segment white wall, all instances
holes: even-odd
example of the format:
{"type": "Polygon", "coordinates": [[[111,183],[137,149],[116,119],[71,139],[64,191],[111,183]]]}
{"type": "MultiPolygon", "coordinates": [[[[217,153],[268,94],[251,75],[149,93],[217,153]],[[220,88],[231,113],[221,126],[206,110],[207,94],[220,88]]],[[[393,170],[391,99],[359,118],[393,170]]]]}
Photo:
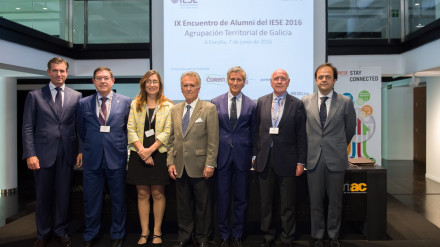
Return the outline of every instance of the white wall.
{"type": "Polygon", "coordinates": [[[387,120],[387,138],[388,142],[387,151],[387,159],[394,160],[413,160],[413,87],[394,87],[391,89],[387,90],[387,113],[388,111],[387,120]]]}
{"type": "Polygon", "coordinates": [[[439,144],[440,136],[440,78],[439,77],[433,77],[429,78],[426,78],[427,88],[427,98],[426,107],[427,111],[426,142],[426,177],[431,179],[437,182],[440,182],[440,146],[439,144]]]}

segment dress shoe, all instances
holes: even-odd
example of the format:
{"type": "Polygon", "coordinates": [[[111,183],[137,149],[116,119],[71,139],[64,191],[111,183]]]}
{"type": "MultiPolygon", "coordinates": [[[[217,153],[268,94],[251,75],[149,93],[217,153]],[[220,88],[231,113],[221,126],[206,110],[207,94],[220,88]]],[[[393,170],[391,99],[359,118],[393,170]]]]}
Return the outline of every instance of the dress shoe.
{"type": "Polygon", "coordinates": [[[176,244],[172,246],[175,247],[185,247],[186,245],[186,243],[184,242],[179,242],[176,244]]]}
{"type": "Polygon", "coordinates": [[[243,244],[241,239],[239,238],[234,238],[230,241],[232,242],[232,246],[235,247],[243,247],[243,244]]]}
{"type": "Polygon", "coordinates": [[[265,239],[264,239],[259,246],[260,247],[271,247],[272,243],[272,242],[265,239]]]}
{"type": "Polygon", "coordinates": [[[152,235],[152,246],[157,247],[161,247],[162,245],[162,236],[160,235],[154,235],[156,234],[152,235]],[[154,241],[158,241],[159,240],[161,241],[158,243],[154,243],[154,241]]]}
{"type": "Polygon", "coordinates": [[[140,247],[146,247],[148,242],[149,234],[145,235],[142,235],[141,233],[140,238],[138,242],[142,241],[141,240],[141,239],[145,239],[145,243],[141,244],[138,243],[137,246],[140,247]]]}
{"type": "Polygon", "coordinates": [[[333,239],[329,241],[329,246],[332,247],[340,247],[340,244],[338,240],[337,239],[333,239]]]}
{"type": "Polygon", "coordinates": [[[91,247],[92,245],[92,241],[84,241],[83,243],[83,247],[91,247]]]}
{"type": "Polygon", "coordinates": [[[219,246],[220,247],[229,247],[229,241],[226,239],[221,239],[219,246]]]}
{"type": "Polygon", "coordinates": [[[112,240],[112,247],[123,247],[123,240],[121,239],[116,239],[112,240]]]}
{"type": "Polygon", "coordinates": [[[201,247],[209,247],[209,244],[206,242],[200,242],[198,246],[201,247]]]}
{"type": "Polygon", "coordinates": [[[34,242],[33,247],[46,247],[48,243],[47,239],[38,239],[34,242]]]}
{"type": "Polygon", "coordinates": [[[315,247],[324,247],[325,245],[324,246],[324,241],[321,239],[313,239],[311,242],[310,246],[315,247]]]}
{"type": "Polygon", "coordinates": [[[57,242],[62,246],[65,247],[71,247],[72,245],[71,241],[68,235],[63,235],[65,236],[60,236],[56,237],[57,242]]]}

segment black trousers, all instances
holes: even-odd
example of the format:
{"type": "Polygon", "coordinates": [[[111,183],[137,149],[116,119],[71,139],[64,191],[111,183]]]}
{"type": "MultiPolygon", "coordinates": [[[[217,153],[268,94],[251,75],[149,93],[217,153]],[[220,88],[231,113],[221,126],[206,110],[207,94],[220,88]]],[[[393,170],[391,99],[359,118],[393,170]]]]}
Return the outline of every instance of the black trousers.
{"type": "Polygon", "coordinates": [[[193,232],[196,240],[200,243],[205,243],[208,241],[212,231],[212,213],[211,190],[212,179],[198,178],[192,178],[188,176],[185,170],[184,171],[182,177],[176,179],[177,216],[178,226],[178,241],[186,243],[190,240],[193,232]]]}
{"type": "Polygon", "coordinates": [[[280,204],[281,228],[281,241],[287,243],[293,242],[296,226],[295,211],[296,177],[286,177],[277,175],[274,173],[271,154],[269,154],[268,161],[264,170],[259,173],[260,198],[261,214],[261,229],[264,233],[264,238],[268,241],[272,242],[276,237],[276,228],[274,224],[274,211],[279,210],[273,206],[277,205],[274,195],[279,192],[280,204]]]}

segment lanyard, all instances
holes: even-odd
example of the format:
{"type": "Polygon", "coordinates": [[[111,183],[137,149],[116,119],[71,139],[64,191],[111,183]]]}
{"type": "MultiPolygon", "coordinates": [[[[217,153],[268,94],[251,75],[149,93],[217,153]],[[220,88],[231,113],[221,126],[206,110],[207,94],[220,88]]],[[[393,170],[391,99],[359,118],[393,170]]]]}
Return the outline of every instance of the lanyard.
{"type": "Polygon", "coordinates": [[[276,103],[272,100],[272,111],[271,109],[273,124],[274,126],[272,127],[276,127],[280,112],[281,112],[281,108],[283,107],[285,100],[286,97],[283,97],[280,102],[280,105],[277,110],[276,115],[275,112],[274,107],[276,103]]]}
{"type": "Polygon", "coordinates": [[[104,119],[105,126],[104,124],[105,127],[106,125],[106,123],[108,118],[109,112],[110,114],[112,100],[113,94],[111,94],[109,98],[106,100],[109,100],[109,106],[107,110],[107,116],[104,116],[103,112],[102,111],[102,102],[100,105],[99,100],[97,95],[96,100],[99,107],[98,108],[100,116],[104,119]]]}
{"type": "Polygon", "coordinates": [[[147,109],[146,113],[148,117],[149,121],[148,120],[149,125],[149,129],[151,129],[151,124],[153,121],[157,112],[159,107],[157,106],[159,105],[156,105],[153,113],[151,119],[149,117],[149,109],[147,104],[147,109]]]}

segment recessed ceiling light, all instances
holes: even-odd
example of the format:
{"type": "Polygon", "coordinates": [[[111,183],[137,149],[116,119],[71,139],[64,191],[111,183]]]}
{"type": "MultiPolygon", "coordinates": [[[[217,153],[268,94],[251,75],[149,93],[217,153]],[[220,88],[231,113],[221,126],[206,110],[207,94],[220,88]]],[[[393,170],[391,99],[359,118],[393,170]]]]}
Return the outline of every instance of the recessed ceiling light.
{"type": "Polygon", "coordinates": [[[48,10],[48,8],[46,7],[41,8],[44,10],[48,10]]]}
{"type": "Polygon", "coordinates": [[[418,2],[417,2],[413,5],[418,6],[421,4],[418,2]]]}
{"type": "Polygon", "coordinates": [[[14,9],[19,10],[22,8],[17,7],[14,9]]]}

